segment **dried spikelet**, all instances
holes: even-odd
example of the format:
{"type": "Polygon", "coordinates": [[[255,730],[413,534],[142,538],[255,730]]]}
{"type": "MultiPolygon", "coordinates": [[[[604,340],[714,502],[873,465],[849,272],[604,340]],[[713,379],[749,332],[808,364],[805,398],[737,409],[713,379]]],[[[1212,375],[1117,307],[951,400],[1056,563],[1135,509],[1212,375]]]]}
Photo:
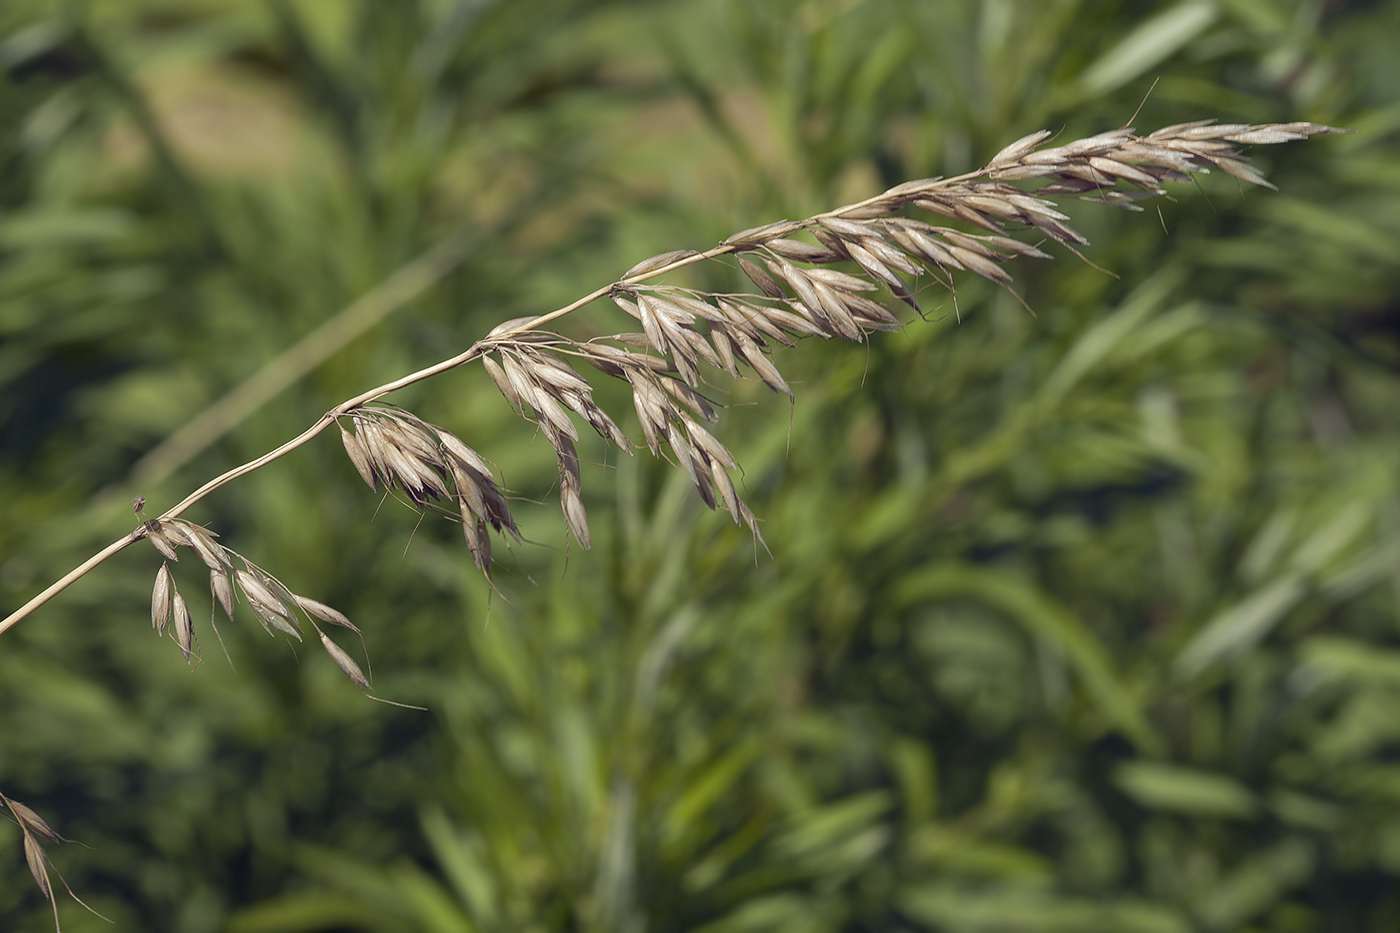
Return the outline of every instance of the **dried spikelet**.
{"type": "Polygon", "coordinates": [[[873,290],[877,287],[865,279],[835,270],[825,269],[811,269],[805,270],[808,277],[831,288],[848,292],[869,291],[873,290]]]}
{"type": "Polygon", "coordinates": [[[209,569],[214,570],[230,564],[230,560],[223,547],[214,541],[214,534],[201,526],[186,522],[180,521],[175,523],[186,538],[188,543],[209,569]]]}
{"type": "Polygon", "coordinates": [[[512,407],[518,413],[522,413],[521,401],[502,368],[493,358],[484,355],[481,359],[483,365],[493,382],[512,407]]]}
{"type": "Polygon", "coordinates": [[[192,651],[196,644],[196,640],[194,636],[191,615],[187,605],[179,593],[175,591],[173,598],[172,627],[178,644],[184,654],[187,663],[191,661],[192,651]]]}
{"type": "Polygon", "coordinates": [[[459,503],[461,507],[468,508],[479,517],[484,518],[490,513],[485,496],[483,482],[479,481],[480,475],[470,468],[458,462],[454,462],[450,464],[459,503]]]}
{"type": "MultiPolygon", "coordinates": [[[[521,327],[533,324],[539,316],[523,316],[505,321],[492,328],[487,335],[488,339],[500,336],[516,330],[521,327]]],[[[528,339],[528,334],[513,335],[518,339],[528,339]]]]}
{"type": "Polygon", "coordinates": [[[593,402],[590,396],[576,393],[564,392],[561,397],[565,403],[584,417],[601,437],[611,442],[630,456],[633,449],[626,436],[609,415],[593,402]]]}
{"type": "Polygon", "coordinates": [[[934,227],[919,222],[900,219],[887,222],[887,227],[896,241],[913,253],[942,268],[951,267],[955,269],[963,268],[933,235],[934,227]]]}
{"type": "Polygon", "coordinates": [[[1014,162],[1030,152],[1040,143],[1051,135],[1050,130],[1041,130],[1022,137],[1000,150],[990,161],[989,165],[994,168],[1005,163],[1014,162]]]}
{"type": "Polygon", "coordinates": [[[740,246],[755,244],[761,244],[797,229],[798,225],[788,221],[780,221],[744,230],[731,236],[724,241],[725,245],[740,246]]]}
{"type": "Polygon", "coordinates": [[[897,199],[900,203],[933,187],[942,180],[943,176],[934,176],[929,178],[910,180],[897,185],[887,191],[886,195],[897,199]]]}
{"type": "Polygon", "coordinates": [[[576,448],[568,437],[552,435],[550,439],[557,452],[558,462],[561,506],[570,530],[585,549],[591,548],[591,537],[585,509],[580,496],[581,476],[576,448]]]}
{"type": "Polygon", "coordinates": [[[631,300],[628,296],[633,294],[615,287],[610,293],[610,297],[614,304],[631,317],[637,320],[641,320],[641,312],[635,301],[631,300]]]}
{"type": "Polygon", "coordinates": [[[727,334],[736,330],[745,334],[752,340],[759,341],[766,335],[788,346],[795,346],[795,341],[788,337],[783,330],[769,319],[767,313],[768,309],[747,302],[721,297],[717,303],[717,309],[724,318],[722,329],[727,334]]]}
{"type": "Polygon", "coordinates": [[[738,465],[731,452],[705,429],[683,412],[678,414],[691,441],[711,459],[721,463],[729,469],[737,469],[738,465]]]}
{"type": "Polygon", "coordinates": [[[783,289],[762,267],[743,256],[738,256],[737,260],[745,275],[762,291],[771,297],[778,298],[784,297],[783,289]]]}
{"type": "Polygon", "coordinates": [[[724,325],[713,325],[710,336],[720,360],[720,366],[732,378],[737,380],[739,376],[734,354],[733,344],[727,333],[724,325]]]}
{"type": "Polygon", "coordinates": [[[763,382],[776,392],[780,392],[791,398],[794,397],[790,387],[773,364],[767,359],[757,345],[746,339],[740,339],[737,348],[740,354],[763,382]]]}
{"type": "Polygon", "coordinates": [[[485,521],[472,514],[464,500],[459,500],[463,534],[474,562],[478,568],[489,575],[491,562],[491,544],[485,521]]]}
{"type": "Polygon", "coordinates": [[[515,360],[512,355],[502,352],[501,357],[505,376],[511,388],[512,394],[523,404],[537,411],[539,406],[536,400],[535,386],[528,374],[515,360]]]}
{"type": "MultiPolygon", "coordinates": [[[[54,919],[56,932],[61,933],[56,896],[47,871],[54,867],[52,862],[35,837],[31,827],[21,818],[26,863],[41,891],[50,902],[54,919]]],[[[113,921],[94,910],[74,893],[63,878],[62,874],[58,872],[58,877],[70,896],[88,911],[110,923],[113,921]]],[[[0,800],[14,808],[17,804],[0,794],[0,800]]],[[[58,842],[68,841],[53,834],[49,841],[58,842]]]]}
{"type": "Polygon", "coordinates": [[[686,441],[676,451],[678,463],[690,479],[707,508],[713,510],[717,505],[711,482],[709,462],[702,453],[686,441]]]}
{"type": "Polygon", "coordinates": [[[350,655],[337,645],[323,632],[318,629],[317,632],[324,647],[336,665],[363,691],[367,692],[371,689],[370,684],[359,666],[350,655]]]}
{"type": "Polygon", "coordinates": [[[759,530],[756,518],[750,508],[744,502],[738,501],[738,507],[741,518],[759,544],[763,546],[764,550],[771,556],[771,551],[769,550],[763,537],[759,530]]]}
{"type": "Polygon", "coordinates": [[[360,630],[341,612],[319,601],[295,594],[291,594],[297,606],[309,615],[322,621],[351,630],[357,634],[361,634],[360,630]]]}
{"type": "Polygon", "coordinates": [[[508,504],[503,494],[487,476],[477,480],[481,489],[486,513],[477,513],[497,530],[507,532],[517,541],[522,540],[520,533],[509,510],[508,504]]]}
{"type": "Polygon", "coordinates": [[[482,475],[490,476],[491,472],[490,466],[484,458],[454,435],[440,428],[435,428],[435,432],[445,451],[451,456],[463,464],[472,468],[482,475]]]}
{"type": "Polygon", "coordinates": [[[591,392],[591,385],[570,365],[558,358],[533,348],[524,348],[521,355],[532,365],[532,372],[540,382],[558,391],[571,391],[579,393],[591,392]]]}
{"type": "Polygon", "coordinates": [[[660,456],[660,441],[669,440],[669,428],[672,406],[661,386],[661,380],[647,372],[638,370],[628,370],[627,377],[633,389],[633,400],[648,448],[654,456],[660,456]]]}
{"type": "Polygon", "coordinates": [[[899,330],[904,326],[903,322],[882,305],[863,296],[841,292],[841,298],[853,315],[857,318],[859,326],[863,329],[888,331],[899,330]]]}
{"type": "Polygon", "coordinates": [[[522,358],[519,364],[515,364],[510,355],[502,354],[507,363],[507,373],[513,372],[512,367],[522,374],[522,378],[529,381],[533,394],[531,402],[537,413],[537,422],[557,432],[578,439],[577,429],[559,402],[560,389],[544,381],[539,377],[537,366],[530,360],[522,358]]]}
{"type": "Polygon", "coordinates": [[[844,238],[859,240],[875,235],[872,228],[864,224],[858,223],[837,215],[821,215],[816,220],[821,226],[844,238]]]}
{"type": "Polygon", "coordinates": [[[52,843],[58,844],[68,841],[56,832],[34,811],[25,805],[10,798],[0,796],[11,811],[16,819],[26,831],[40,835],[52,843]]]}
{"type": "Polygon", "coordinates": [[[693,250],[678,250],[651,257],[635,265],[622,275],[622,279],[648,276],[676,261],[698,254],[693,250]]]}
{"type": "Polygon", "coordinates": [[[405,453],[414,457],[424,464],[431,467],[440,463],[438,445],[421,420],[405,412],[385,409],[383,413],[383,425],[386,431],[405,453]]]}
{"type": "Polygon", "coordinates": [[[730,478],[723,467],[718,461],[712,460],[710,466],[713,481],[722,501],[737,525],[740,521],[739,507],[741,503],[730,478]]]}
{"type": "Polygon", "coordinates": [[[880,239],[873,237],[859,241],[859,245],[868,251],[886,265],[895,271],[911,275],[918,275],[922,273],[922,267],[899,249],[880,239]]]}
{"type": "Polygon", "coordinates": [[[1266,180],[1256,169],[1239,159],[1221,159],[1214,161],[1221,169],[1237,178],[1247,182],[1265,187],[1271,190],[1278,190],[1276,186],[1266,180]]]}
{"type": "Polygon", "coordinates": [[[271,634],[269,625],[301,641],[301,633],[297,621],[283,601],[264,580],[250,571],[240,569],[235,571],[235,580],[257,616],[271,634]]]}
{"type": "Polygon", "coordinates": [[[777,239],[764,244],[764,248],[788,259],[817,264],[840,261],[843,257],[839,254],[825,247],[789,239],[777,239]]]}
{"type": "Polygon", "coordinates": [[[696,390],[675,379],[664,379],[657,379],[659,385],[669,394],[693,413],[711,423],[718,423],[718,414],[709,400],[696,390]]]}
{"type": "Polygon", "coordinates": [[[233,620],[235,600],[229,569],[210,569],[211,591],[229,620],[233,620]]]}
{"type": "Polygon", "coordinates": [[[814,226],[808,230],[819,242],[823,246],[839,257],[840,260],[850,260],[850,255],[842,238],[820,226],[814,226]]]}
{"type": "Polygon", "coordinates": [[[30,833],[25,832],[23,841],[26,861],[33,877],[46,898],[53,900],[54,894],[47,871],[47,856],[43,851],[37,840],[30,833]]]}
{"type": "Polygon", "coordinates": [[[162,563],[155,579],[152,598],[152,626],[162,636],[169,620],[171,609],[171,594],[173,582],[166,563],[162,563]]]}
{"type": "Polygon", "coordinates": [[[374,471],[368,451],[359,437],[348,431],[342,426],[340,432],[344,448],[359,474],[372,491],[376,489],[376,483],[374,471]]]}
{"type": "Polygon", "coordinates": [[[812,324],[809,320],[802,316],[778,307],[763,308],[755,323],[769,336],[786,345],[792,344],[783,334],[783,330],[806,336],[817,336],[823,339],[829,339],[832,335],[812,324]]]}
{"type": "Polygon", "coordinates": [[[837,334],[849,340],[860,341],[864,335],[851,313],[836,291],[821,281],[808,275],[808,281],[820,304],[827,320],[830,322],[837,334]]]}
{"type": "Polygon", "coordinates": [[[847,247],[853,259],[863,268],[873,276],[880,280],[887,286],[895,290],[904,290],[906,286],[902,279],[868,248],[869,244],[853,241],[849,241],[847,247]]]}
{"type": "Polygon", "coordinates": [[[1011,281],[1011,276],[980,252],[958,246],[950,245],[947,249],[963,266],[993,281],[1007,282],[1011,281]]]}
{"type": "Polygon", "coordinates": [[[663,293],[668,301],[686,313],[692,315],[692,324],[695,317],[711,322],[724,321],[725,317],[717,307],[691,293],[678,289],[666,289],[663,293]]]}
{"type": "Polygon", "coordinates": [[[820,325],[826,324],[820,300],[812,286],[811,281],[804,272],[780,257],[773,257],[767,260],[769,268],[775,276],[785,282],[796,294],[801,306],[809,318],[820,325]]]}
{"type": "Polygon", "coordinates": [[[145,526],[147,538],[152,544],[166,559],[177,562],[179,559],[176,550],[176,542],[171,539],[166,524],[154,520],[146,522],[145,526]]]}
{"type": "Polygon", "coordinates": [[[368,456],[375,473],[386,485],[393,486],[392,472],[386,460],[388,444],[383,437],[379,426],[371,415],[368,408],[355,413],[352,417],[356,435],[359,439],[368,456]]]}
{"type": "Polygon", "coordinates": [[[637,302],[648,343],[652,348],[669,357],[687,383],[693,386],[698,384],[698,353],[688,335],[688,328],[695,317],[673,303],[651,295],[643,293],[637,295],[637,302]]]}
{"type": "Polygon", "coordinates": [[[429,434],[415,420],[409,420],[395,414],[384,414],[379,427],[386,446],[384,457],[398,485],[417,504],[421,506],[431,499],[449,496],[442,471],[443,461],[437,446],[429,434]]]}
{"type": "Polygon", "coordinates": [[[591,546],[591,535],[587,519],[587,515],[578,490],[569,484],[561,483],[561,506],[570,529],[583,548],[588,550],[591,546]]]}
{"type": "Polygon", "coordinates": [[[479,519],[489,523],[498,531],[506,531],[520,541],[520,536],[503,495],[492,479],[488,466],[469,448],[457,441],[459,448],[448,446],[448,466],[453,479],[459,510],[463,510],[464,520],[467,509],[479,519]]]}

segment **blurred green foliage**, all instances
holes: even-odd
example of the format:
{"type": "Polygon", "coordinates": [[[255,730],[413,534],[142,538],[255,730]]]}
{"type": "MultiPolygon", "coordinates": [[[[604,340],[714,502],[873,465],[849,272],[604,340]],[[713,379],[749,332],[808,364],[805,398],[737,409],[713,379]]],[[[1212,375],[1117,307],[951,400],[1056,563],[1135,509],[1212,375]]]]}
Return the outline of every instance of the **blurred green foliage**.
{"type": "MultiPolygon", "coordinates": [[[[196,673],[145,626],[155,555],[125,552],[4,637],[0,662],[0,787],[88,846],[54,854],[73,887],[125,931],[843,930],[1384,933],[1400,928],[1400,4],[1391,0],[687,0],[642,4],[581,0],[282,0],[7,0],[0,21],[0,605],[13,608],[133,523],[125,501],[139,491],[157,512],[209,477],[278,445],[339,400],[458,351],[501,320],[566,304],[654,252],[710,245],[738,229],[824,209],[910,178],[968,170],[1013,139],[1045,126],[1073,137],[1123,124],[1159,77],[1134,124],[1144,128],[1213,116],[1236,122],[1315,120],[1358,132],[1257,153],[1278,194],[1212,176],[1136,216],[1071,205],[1101,272],[1071,257],[1011,268],[1038,317],[976,280],[903,332],[858,347],[804,344],[780,361],[799,396],[792,410],[750,383],[727,393],[722,437],[738,454],[773,557],[699,502],[683,476],[642,456],[584,470],[595,547],[570,551],[549,494],[554,458],[477,372],[450,373],[393,398],[495,459],[519,496],[528,543],[501,558],[494,594],[473,567],[456,528],[370,497],[333,441],[321,441],[210,497],[192,515],[296,589],[344,609],[364,630],[381,695],[429,707],[425,714],[368,703],[315,648],[288,652],[249,626],[224,626],[230,666],[208,631],[196,673]],[[133,488],[125,478],[144,452],[395,270],[454,235],[473,244],[461,266],[221,437],[171,477],[133,488]]],[[[9,823],[0,823],[0,927],[29,932],[52,924],[9,823]]],[[[617,329],[613,309],[570,323],[581,336],[617,329]]],[[[708,288],[738,288],[737,271],[721,264],[696,274],[708,288]]],[[[68,903],[65,930],[112,929],[68,903]]],[[[623,414],[627,396],[604,386],[598,398],[623,414]]]]}

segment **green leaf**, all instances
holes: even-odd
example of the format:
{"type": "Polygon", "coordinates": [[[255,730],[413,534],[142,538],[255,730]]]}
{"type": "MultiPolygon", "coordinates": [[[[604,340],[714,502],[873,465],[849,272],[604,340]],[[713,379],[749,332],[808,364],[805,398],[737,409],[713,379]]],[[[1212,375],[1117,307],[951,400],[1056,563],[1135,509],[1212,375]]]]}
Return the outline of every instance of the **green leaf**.
{"type": "Polygon", "coordinates": [[[1144,806],[1152,809],[1234,819],[1251,819],[1258,813],[1258,803],[1250,791],[1232,778],[1176,765],[1142,761],[1124,763],[1114,772],[1113,780],[1125,793],[1144,806]]]}
{"type": "Polygon", "coordinates": [[[1188,933],[1192,926],[1172,908],[1140,902],[1059,898],[1034,889],[1011,887],[991,891],[960,888],[946,883],[909,886],[899,893],[896,903],[901,911],[915,920],[958,933],[1113,933],[1188,933]]]}
{"type": "Polygon", "coordinates": [[[1218,5],[1208,0],[1179,4],[1142,23],[1086,68],[1079,78],[1079,86],[1086,96],[1100,96],[1120,87],[1145,73],[1177,52],[1211,25],[1219,15],[1218,5]]]}
{"type": "Polygon", "coordinates": [[[912,573],[901,580],[892,596],[897,606],[962,597],[972,598],[1006,614],[1051,650],[1062,654],[1076,671],[1099,706],[1101,713],[1148,753],[1157,753],[1162,742],[1147,722],[1131,689],[1118,677],[1111,656],[1096,637],[1070,609],[1020,577],[1001,571],[980,569],[960,564],[941,564],[912,573]]]}
{"type": "Polygon", "coordinates": [[[1290,574],[1264,586],[1248,597],[1218,613],[1208,621],[1177,656],[1175,666],[1178,675],[1184,678],[1194,677],[1217,661],[1243,653],[1263,639],[1284,614],[1301,600],[1307,591],[1301,575],[1290,574]]]}

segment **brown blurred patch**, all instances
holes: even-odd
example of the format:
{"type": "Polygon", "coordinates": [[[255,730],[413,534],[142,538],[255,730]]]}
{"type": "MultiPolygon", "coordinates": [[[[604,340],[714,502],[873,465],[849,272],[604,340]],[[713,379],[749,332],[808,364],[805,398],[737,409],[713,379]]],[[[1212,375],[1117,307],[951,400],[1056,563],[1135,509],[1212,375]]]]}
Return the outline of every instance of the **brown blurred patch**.
{"type": "MultiPolygon", "coordinates": [[[[308,136],[304,118],[294,100],[279,85],[243,68],[226,63],[200,62],[159,66],[139,75],[135,81],[177,157],[195,174],[227,178],[247,178],[289,174],[304,156],[308,136]]],[[[132,121],[125,120],[113,126],[107,141],[115,170],[137,168],[148,156],[146,143],[132,121]]]]}

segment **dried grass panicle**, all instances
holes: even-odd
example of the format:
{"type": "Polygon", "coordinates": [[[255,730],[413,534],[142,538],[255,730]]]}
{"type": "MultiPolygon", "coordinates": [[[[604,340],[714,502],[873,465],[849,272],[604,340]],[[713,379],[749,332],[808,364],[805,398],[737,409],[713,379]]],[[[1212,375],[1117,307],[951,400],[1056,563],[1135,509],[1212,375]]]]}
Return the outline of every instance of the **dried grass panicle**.
{"type": "MultiPolygon", "coordinates": [[[[771,355],[805,337],[864,341],[870,333],[904,326],[880,293],[920,313],[923,278],[956,293],[955,273],[972,272],[1010,290],[1012,278],[1004,266],[1017,257],[1048,258],[1039,243],[1053,241],[1076,253],[1087,243],[1051,197],[1069,196],[1128,209],[1197,173],[1219,170],[1247,182],[1273,187],[1245,159],[1239,147],[1280,143],[1344,131],[1318,124],[1223,125],[1207,120],[1166,127],[1143,136],[1126,127],[1051,147],[1045,130],[1012,141],[979,170],[955,177],[912,180],[866,200],[797,221],[784,220],[739,232],[706,252],[683,250],[645,258],[619,280],[555,312],[503,322],[464,352],[337,405],[298,438],[209,482],[158,519],[146,520],[0,622],[3,633],[107,558],[144,537],[172,564],[182,546],[193,549],[209,570],[211,594],[231,619],[239,591],[266,628],[301,638],[293,607],[332,625],[274,579],[215,541],[213,533],[177,517],[212,491],[310,441],[332,423],[338,423],[347,455],[366,484],[401,494],[419,509],[439,509],[459,519],[474,562],[489,575],[492,564],[490,531],[521,538],[490,463],[450,433],[401,409],[373,402],[388,393],[479,359],[512,408],[538,426],[557,453],[561,506],[569,529],[585,547],[590,539],[576,447],[578,414],[609,443],[631,454],[634,442],[595,400],[591,383],[567,359],[581,360],[628,385],[644,443],[655,456],[667,452],[712,509],[721,506],[762,540],[753,513],[738,495],[731,474],[738,462],[700,424],[716,421],[716,405],[706,396],[717,373],[737,380],[750,374],[779,394],[794,395],[771,355]],[[712,294],[648,281],[694,263],[731,256],[756,290],[742,294],[712,294]],[[578,342],[544,326],[606,296],[641,329],[578,342]]],[[[163,563],[152,596],[152,624],[162,633],[174,618],[176,641],[193,655],[193,633],[186,628],[169,566],[163,563]]],[[[132,507],[140,519],[145,501],[138,496],[132,507]]]]}
{"type": "MultiPolygon", "coordinates": [[[[561,503],[568,528],[586,548],[590,541],[572,411],[607,441],[630,454],[634,443],[593,399],[592,385],[563,357],[575,357],[629,386],[645,446],[658,457],[665,446],[710,508],[722,507],[766,548],[756,519],[729,477],[739,462],[700,422],[716,422],[716,406],[703,392],[712,370],[737,381],[747,370],[775,392],[792,397],[792,389],[769,356],[807,336],[864,341],[870,332],[900,329],[902,320],[870,293],[881,292],[921,313],[918,288],[923,277],[955,293],[954,272],[970,271],[1010,290],[1011,277],[1002,266],[1015,257],[1050,258],[1046,252],[1009,234],[1019,230],[1075,251],[1089,243],[1050,197],[1064,195],[1136,211],[1142,199],[1164,193],[1163,185],[1217,169],[1243,181],[1273,188],[1244,158],[1238,146],[1277,144],[1344,130],[1307,122],[1250,126],[1204,120],[1164,128],[1141,137],[1126,127],[1048,148],[1049,131],[1034,132],[1006,146],[981,168],[964,176],[907,181],[875,197],[799,221],[781,221],[739,232],[706,252],[683,250],[646,258],[617,281],[553,313],[503,322],[465,352],[343,402],[295,440],[212,480],[162,516],[113,543],[0,622],[1,633],[125,547],[145,537],[164,557],[152,592],[152,625],[162,636],[169,627],[187,660],[198,655],[190,613],[169,569],[181,546],[192,549],[209,570],[212,598],[232,620],[239,592],[267,631],[303,637],[294,609],[302,612],[336,665],[368,695],[371,684],[356,662],[322,631],[318,622],[361,631],[336,609],[294,593],[274,577],[214,540],[214,534],[177,516],[217,488],[308,442],[332,422],[339,423],[345,451],[367,486],[400,492],[421,510],[451,499],[474,562],[490,575],[491,531],[521,538],[490,463],[450,433],[399,408],[370,404],[387,393],[479,359],[512,408],[539,426],[558,458],[561,503]],[[643,283],[701,260],[732,256],[757,293],[721,295],[643,283]],[[642,331],[578,342],[543,327],[603,296],[640,324],[642,331]]],[[[27,863],[58,915],[41,840],[62,841],[33,811],[0,795],[22,829],[27,863]]],[[[146,500],[137,496],[132,508],[140,519],[146,500]]]]}

